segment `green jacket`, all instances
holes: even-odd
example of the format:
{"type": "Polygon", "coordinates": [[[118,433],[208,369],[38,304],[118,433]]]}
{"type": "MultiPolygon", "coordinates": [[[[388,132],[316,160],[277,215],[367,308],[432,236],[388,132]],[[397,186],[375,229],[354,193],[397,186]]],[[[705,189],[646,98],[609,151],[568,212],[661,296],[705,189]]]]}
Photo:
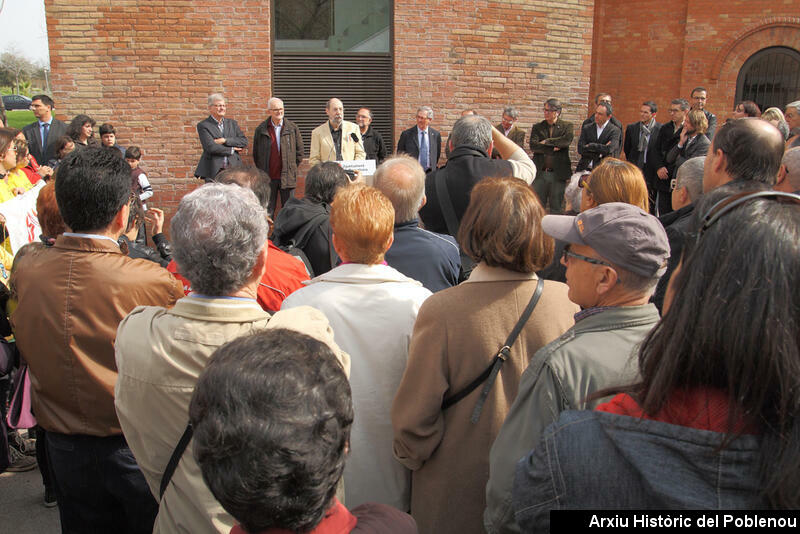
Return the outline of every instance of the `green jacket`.
{"type": "Polygon", "coordinates": [[[584,399],[596,391],[609,387],[631,384],[638,375],[637,353],[639,344],[660,319],[654,304],[647,305],[611,308],[579,320],[574,326],[554,341],[537,351],[521,378],[517,396],[492,447],[490,454],[490,477],[486,490],[487,509],[484,514],[484,525],[490,534],[501,532],[520,532],[514,519],[511,498],[512,483],[517,462],[538,444],[545,428],[558,419],[561,411],[592,408],[600,403],[601,399],[586,403],[584,399]]]}

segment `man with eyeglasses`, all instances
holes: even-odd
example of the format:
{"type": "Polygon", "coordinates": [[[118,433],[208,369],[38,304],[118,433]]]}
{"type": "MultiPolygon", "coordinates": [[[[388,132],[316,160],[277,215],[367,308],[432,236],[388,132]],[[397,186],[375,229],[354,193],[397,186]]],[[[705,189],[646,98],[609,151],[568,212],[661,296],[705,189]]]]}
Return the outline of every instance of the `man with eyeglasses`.
{"type": "Polygon", "coordinates": [[[655,215],[662,215],[672,211],[671,202],[670,180],[676,177],[676,162],[668,163],[666,157],[670,150],[679,144],[685,118],[690,108],[689,102],[684,99],[673,99],[670,103],[668,111],[671,120],[661,126],[657,140],[657,149],[653,154],[652,167],[656,169],[656,180],[654,180],[654,189],[650,204],[650,212],[655,215]]]}
{"type": "Polygon", "coordinates": [[[517,462],[539,443],[545,428],[557,419],[562,411],[573,409],[592,409],[601,399],[586,401],[587,397],[598,390],[632,382],[638,371],[634,354],[637,346],[660,319],[654,305],[648,302],[666,265],[670,252],[666,233],[657,219],[634,206],[623,203],[607,203],[585,211],[577,216],[547,215],[542,220],[543,231],[552,237],[569,243],[563,254],[570,299],[583,308],[575,317],[575,326],[536,353],[522,376],[517,396],[490,452],[490,479],[487,485],[484,525],[489,533],[521,531],[515,522],[511,502],[512,484],[517,462]]]}
{"type": "Polygon", "coordinates": [[[359,127],[366,155],[366,159],[376,160],[376,165],[381,163],[387,157],[387,151],[385,143],[380,133],[371,126],[373,119],[373,114],[369,108],[361,108],[357,111],[356,118],[356,123],[359,127]]]}
{"type": "Polygon", "coordinates": [[[533,186],[543,206],[550,209],[550,213],[558,214],[563,213],[564,203],[564,192],[571,175],[571,162],[569,154],[569,149],[574,137],[574,131],[572,123],[561,119],[562,105],[558,99],[550,98],[544,104],[544,120],[532,126],[530,136],[529,144],[537,170],[538,176],[533,186]]]}
{"type": "Polygon", "coordinates": [[[708,122],[708,128],[706,135],[710,140],[713,139],[717,123],[717,119],[715,115],[704,108],[707,102],[707,90],[703,87],[696,87],[691,91],[692,106],[691,104],[692,109],[699,109],[704,113],[708,122]]]}
{"type": "Polygon", "coordinates": [[[241,166],[242,162],[239,154],[249,143],[235,120],[225,117],[227,106],[223,94],[216,93],[208,96],[208,107],[210,116],[197,124],[197,131],[203,150],[200,160],[195,171],[195,177],[203,179],[206,183],[211,182],[220,171],[226,168],[241,166]]]}
{"type": "Polygon", "coordinates": [[[270,192],[268,207],[268,213],[274,217],[279,192],[282,208],[293,195],[296,185],[297,169],[305,156],[302,137],[296,124],[284,118],[284,103],[280,98],[272,97],[267,101],[267,106],[270,117],[259,125],[254,132],[253,145],[253,158],[256,167],[266,172],[270,178],[269,184],[270,192]]]}

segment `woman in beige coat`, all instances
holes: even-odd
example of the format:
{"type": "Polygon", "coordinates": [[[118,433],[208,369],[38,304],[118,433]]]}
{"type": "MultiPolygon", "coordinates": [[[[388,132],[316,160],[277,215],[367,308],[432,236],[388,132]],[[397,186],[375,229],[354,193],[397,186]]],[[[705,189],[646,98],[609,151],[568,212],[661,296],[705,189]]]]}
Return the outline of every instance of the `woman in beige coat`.
{"type": "Polygon", "coordinates": [[[490,366],[534,294],[539,280],[534,272],[551,262],[554,242],[541,231],[541,221],[544,211],[532,190],[523,182],[514,178],[494,178],[481,181],[472,191],[470,204],[461,223],[458,239],[464,251],[478,263],[468,280],[458,286],[437,293],[427,299],[420,309],[412,337],[407,368],[395,397],[392,410],[395,458],[413,471],[411,510],[421,533],[483,533],[482,517],[485,506],[485,488],[489,475],[489,453],[491,446],[516,395],[520,377],[537,350],[555,339],[574,324],[573,316],[580,309],[567,298],[567,286],[559,282],[546,281],[540,298],[500,370],[475,423],[470,422],[485,382],[444,411],[441,403],[462,390],[490,366]]]}

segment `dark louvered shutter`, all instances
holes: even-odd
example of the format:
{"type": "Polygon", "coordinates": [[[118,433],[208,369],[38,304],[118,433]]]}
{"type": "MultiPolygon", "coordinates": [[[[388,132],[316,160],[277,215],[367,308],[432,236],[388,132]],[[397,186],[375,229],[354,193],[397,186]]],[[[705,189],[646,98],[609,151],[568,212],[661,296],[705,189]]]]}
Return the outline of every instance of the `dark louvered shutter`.
{"type": "Polygon", "coordinates": [[[327,120],[325,109],[327,101],[335,96],[344,103],[345,120],[355,122],[356,111],[363,106],[369,108],[373,115],[372,127],[379,131],[387,145],[388,152],[393,152],[393,66],[391,56],[361,55],[277,55],[273,55],[273,95],[283,100],[286,117],[298,125],[306,146],[309,147],[312,130],[327,120]]]}

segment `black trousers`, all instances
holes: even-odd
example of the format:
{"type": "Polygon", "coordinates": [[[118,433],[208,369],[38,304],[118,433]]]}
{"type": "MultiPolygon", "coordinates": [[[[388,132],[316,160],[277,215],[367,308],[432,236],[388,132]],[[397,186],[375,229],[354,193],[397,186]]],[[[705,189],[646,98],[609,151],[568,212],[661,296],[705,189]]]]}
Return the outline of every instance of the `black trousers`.
{"type": "Polygon", "coordinates": [[[270,192],[268,208],[269,215],[274,218],[277,205],[277,201],[278,193],[280,193],[281,207],[285,205],[289,198],[294,195],[295,188],[281,188],[281,180],[270,180],[269,184],[270,188],[270,192]]]}
{"type": "Polygon", "coordinates": [[[159,507],[122,435],[103,437],[84,435],[67,435],[47,431],[46,435],[47,449],[54,481],[63,533],[78,533],[151,534],[159,507]]]}

